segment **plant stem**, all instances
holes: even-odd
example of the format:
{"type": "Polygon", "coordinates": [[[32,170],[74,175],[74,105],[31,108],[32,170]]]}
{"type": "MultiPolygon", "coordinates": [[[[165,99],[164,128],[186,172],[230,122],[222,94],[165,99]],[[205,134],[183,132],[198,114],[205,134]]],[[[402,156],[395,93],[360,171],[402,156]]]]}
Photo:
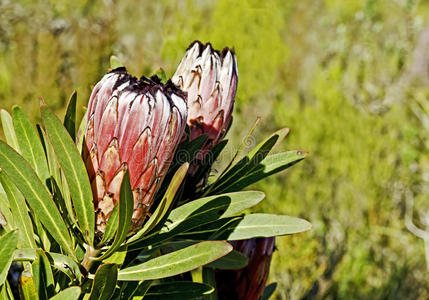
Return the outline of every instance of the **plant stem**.
{"type": "Polygon", "coordinates": [[[101,250],[100,249],[96,249],[91,246],[86,246],[86,251],[83,259],[81,263],[81,264],[89,273],[89,271],[91,267],[94,262],[94,258],[96,258],[98,254],[99,254],[101,250]]]}

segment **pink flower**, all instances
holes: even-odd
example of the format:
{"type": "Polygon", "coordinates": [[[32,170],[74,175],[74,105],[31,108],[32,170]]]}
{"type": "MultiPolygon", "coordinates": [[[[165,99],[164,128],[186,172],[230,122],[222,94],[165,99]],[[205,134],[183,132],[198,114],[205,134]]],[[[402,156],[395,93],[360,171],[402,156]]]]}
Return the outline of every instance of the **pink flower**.
{"type": "Polygon", "coordinates": [[[98,232],[104,232],[107,221],[113,209],[119,200],[119,192],[123,177],[128,167],[134,197],[133,230],[141,226],[152,203],[154,194],[160,185],[166,173],[171,162],[172,156],[183,134],[186,125],[187,111],[184,93],[176,88],[170,81],[163,85],[156,76],[149,79],[143,77],[139,80],[126,72],[125,68],[118,68],[106,74],[94,88],[89,101],[85,137],[84,157],[91,182],[93,191],[96,216],[96,228],[98,232]]]}

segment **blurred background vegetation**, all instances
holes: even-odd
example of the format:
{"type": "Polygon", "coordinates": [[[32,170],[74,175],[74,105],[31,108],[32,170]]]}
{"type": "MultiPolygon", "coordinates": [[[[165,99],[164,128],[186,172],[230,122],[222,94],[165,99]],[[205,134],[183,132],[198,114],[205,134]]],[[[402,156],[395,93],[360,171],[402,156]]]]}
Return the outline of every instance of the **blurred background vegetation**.
{"type": "Polygon", "coordinates": [[[87,0],[62,1],[48,0],[0,0],[0,107],[10,110],[13,104],[21,105],[34,121],[38,121],[39,95],[62,116],[69,95],[76,88],[80,106],[85,106],[92,87],[106,71],[110,54],[116,54],[134,75],[150,75],[162,66],[171,77],[190,41],[210,41],[217,48],[234,47],[238,56],[239,84],[231,137],[237,145],[259,115],[263,119],[256,133],[257,141],[278,128],[286,126],[292,130],[282,149],[304,149],[310,152],[309,157],[283,174],[253,187],[264,190],[268,197],[256,210],[300,216],[313,222],[312,232],[278,239],[270,280],[278,282],[277,299],[429,299],[429,273],[425,258],[425,243],[408,230],[405,222],[407,213],[421,229],[429,225],[429,159],[428,155],[429,105],[429,2],[414,0],[218,0],[143,1],[87,0]],[[407,203],[411,198],[415,204],[412,211],[407,203]]]}

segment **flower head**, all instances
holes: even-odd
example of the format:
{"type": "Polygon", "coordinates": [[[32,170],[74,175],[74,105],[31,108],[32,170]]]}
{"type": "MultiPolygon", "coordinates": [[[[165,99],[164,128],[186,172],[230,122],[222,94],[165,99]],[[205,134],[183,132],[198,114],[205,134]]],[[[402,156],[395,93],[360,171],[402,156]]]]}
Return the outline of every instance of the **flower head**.
{"type": "Polygon", "coordinates": [[[172,81],[187,93],[187,101],[189,110],[187,122],[190,128],[192,140],[204,134],[208,134],[208,142],[207,146],[210,148],[217,144],[224,136],[228,127],[231,118],[237,86],[238,75],[237,64],[234,52],[228,48],[224,48],[222,52],[215,51],[209,43],[205,45],[197,41],[190,45],[185,56],[181,61],[172,79],[172,81]]]}
{"type": "Polygon", "coordinates": [[[96,228],[98,232],[104,232],[107,221],[113,209],[119,200],[119,192],[123,177],[128,168],[130,181],[134,196],[134,212],[132,218],[132,229],[136,229],[143,223],[145,215],[148,211],[152,203],[154,195],[168,169],[175,150],[183,134],[186,123],[187,111],[184,93],[178,89],[170,81],[163,85],[157,77],[138,79],[128,74],[124,68],[118,68],[106,74],[93,90],[88,104],[87,125],[85,137],[84,157],[91,182],[94,196],[94,205],[96,213],[96,228]]]}

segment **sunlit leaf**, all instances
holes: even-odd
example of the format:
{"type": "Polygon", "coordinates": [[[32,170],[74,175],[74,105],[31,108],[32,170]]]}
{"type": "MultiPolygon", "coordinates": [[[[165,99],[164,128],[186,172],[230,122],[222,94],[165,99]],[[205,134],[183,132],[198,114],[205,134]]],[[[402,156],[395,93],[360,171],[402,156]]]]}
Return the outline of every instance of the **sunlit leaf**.
{"type": "Polygon", "coordinates": [[[17,187],[23,195],[32,209],[38,213],[38,217],[48,231],[57,242],[65,251],[74,256],[74,251],[71,242],[70,236],[58,210],[55,205],[51,196],[46,188],[42,183],[26,160],[4,142],[0,141],[0,167],[17,187]]]}
{"type": "Polygon", "coordinates": [[[74,286],[72,286],[62,291],[50,299],[51,300],[75,300],[79,299],[79,298],[81,291],[80,287],[74,286]]]}
{"type": "Polygon", "coordinates": [[[207,197],[195,200],[181,206],[175,209],[169,214],[165,226],[161,229],[159,234],[150,236],[145,240],[139,241],[135,243],[131,243],[129,249],[140,249],[145,246],[164,241],[180,233],[188,231],[203,224],[209,223],[221,218],[226,218],[237,214],[259,203],[265,196],[262,192],[254,191],[244,191],[240,192],[207,197]]]}
{"type": "Polygon", "coordinates": [[[138,231],[133,237],[129,239],[129,243],[130,242],[137,240],[141,237],[147,232],[154,228],[165,215],[169,209],[175,197],[176,193],[188,171],[189,163],[185,163],[179,168],[173,177],[160,203],[155,211],[146,223],[141,230],[138,231]]]}
{"type": "Polygon", "coordinates": [[[127,171],[124,176],[120,189],[119,210],[118,212],[119,218],[118,226],[114,241],[108,250],[98,259],[101,260],[106,258],[119,248],[121,244],[125,239],[128,233],[130,226],[132,218],[134,204],[134,200],[129,177],[129,172],[127,171]]]}
{"type": "Polygon", "coordinates": [[[92,199],[92,193],[90,183],[84,163],[73,141],[62,124],[49,108],[44,105],[41,108],[42,116],[48,137],[54,150],[68,185],[80,228],[87,242],[91,245],[93,245],[95,226],[95,216],[92,199]]]}
{"type": "Polygon", "coordinates": [[[36,248],[36,243],[34,237],[34,235],[32,223],[24,197],[22,195],[4,172],[0,170],[0,182],[4,188],[8,198],[12,213],[14,217],[15,227],[19,229],[18,233],[19,237],[19,246],[25,248],[36,248]]]}
{"type": "Polygon", "coordinates": [[[241,190],[249,185],[254,183],[262,179],[284,170],[292,166],[302,160],[307,156],[307,152],[298,150],[299,151],[293,150],[295,151],[290,151],[276,154],[268,156],[261,162],[250,172],[244,176],[240,178],[235,182],[230,184],[230,185],[221,191],[225,192],[232,192],[241,190]]]}
{"type": "Polygon", "coordinates": [[[12,118],[9,113],[5,110],[2,109],[0,112],[3,130],[7,143],[14,149],[19,152],[19,147],[18,142],[13,124],[13,122],[12,118]]]}
{"type": "Polygon", "coordinates": [[[7,274],[13,258],[13,254],[17,246],[18,239],[18,235],[16,231],[11,231],[0,237],[0,246],[1,244],[0,251],[0,287],[5,282],[7,274]]]}
{"type": "MultiPolygon", "coordinates": [[[[72,280],[76,279],[80,280],[81,274],[79,266],[71,257],[64,255],[56,253],[50,252],[44,252],[49,261],[51,266],[67,275],[72,280]]],[[[13,261],[34,261],[36,258],[36,249],[16,249],[13,254],[13,261]]]]}
{"type": "Polygon", "coordinates": [[[227,254],[232,250],[232,246],[226,242],[218,241],[205,241],[171,253],[158,257],[152,259],[144,263],[120,270],[118,274],[118,280],[129,280],[134,281],[158,279],[160,278],[169,277],[189,271],[211,262],[227,254]]]}
{"type": "Polygon", "coordinates": [[[15,106],[13,109],[13,123],[21,155],[28,161],[44,184],[44,182],[49,176],[49,171],[43,147],[39,137],[39,135],[35,128],[28,119],[20,107],[15,106]]]}
{"type": "Polygon", "coordinates": [[[311,224],[305,220],[299,218],[281,215],[265,214],[250,214],[244,216],[242,220],[236,226],[232,225],[226,233],[222,237],[222,239],[235,240],[239,240],[260,237],[268,237],[286,235],[307,231],[311,228],[311,224]]]}

